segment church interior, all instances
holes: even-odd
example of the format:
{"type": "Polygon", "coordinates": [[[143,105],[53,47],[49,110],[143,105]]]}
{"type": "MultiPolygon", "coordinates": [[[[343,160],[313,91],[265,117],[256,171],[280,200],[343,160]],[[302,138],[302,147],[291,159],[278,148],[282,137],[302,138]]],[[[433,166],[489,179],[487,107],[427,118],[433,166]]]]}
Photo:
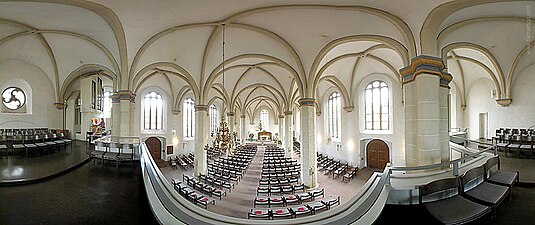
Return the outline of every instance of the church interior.
{"type": "Polygon", "coordinates": [[[393,224],[535,224],[535,67],[534,0],[223,0],[127,0],[0,0],[0,224],[393,224]]]}

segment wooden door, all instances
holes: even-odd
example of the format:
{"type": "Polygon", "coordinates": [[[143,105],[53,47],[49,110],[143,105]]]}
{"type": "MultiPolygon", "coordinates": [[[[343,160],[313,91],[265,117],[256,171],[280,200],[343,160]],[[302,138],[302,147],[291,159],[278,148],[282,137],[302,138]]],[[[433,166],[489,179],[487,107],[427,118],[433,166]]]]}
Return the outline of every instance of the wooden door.
{"type": "Polygon", "coordinates": [[[384,169],[386,165],[389,161],[389,149],[387,144],[383,141],[376,139],[369,142],[366,148],[367,152],[367,163],[368,167],[382,169],[384,169]]]}
{"type": "Polygon", "coordinates": [[[145,142],[154,160],[160,160],[161,158],[161,143],[159,139],[155,137],[149,137],[145,142]]]}

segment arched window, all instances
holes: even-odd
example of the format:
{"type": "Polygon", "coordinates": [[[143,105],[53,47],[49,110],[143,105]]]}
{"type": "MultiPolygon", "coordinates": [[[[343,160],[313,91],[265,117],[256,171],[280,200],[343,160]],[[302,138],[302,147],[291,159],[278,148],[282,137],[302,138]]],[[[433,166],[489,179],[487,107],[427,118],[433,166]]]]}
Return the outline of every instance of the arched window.
{"type": "Polygon", "coordinates": [[[193,99],[189,98],[188,98],[184,101],[183,106],[183,113],[184,111],[183,123],[184,137],[191,138],[189,137],[194,137],[195,127],[195,111],[194,106],[195,108],[195,103],[193,99]]]}
{"type": "Polygon", "coordinates": [[[264,131],[269,125],[269,112],[267,110],[263,109],[262,111],[261,109],[260,118],[260,122],[262,125],[264,131]]]}
{"type": "Polygon", "coordinates": [[[389,90],[388,86],[384,81],[377,80],[368,84],[365,89],[365,130],[389,130],[389,90]]]}
{"type": "Polygon", "coordinates": [[[163,122],[163,101],[162,96],[155,92],[151,92],[146,94],[144,98],[144,108],[143,110],[144,114],[143,119],[144,117],[144,130],[160,130],[164,128],[162,128],[163,122]]]}
{"type": "Polygon", "coordinates": [[[340,93],[336,92],[334,92],[329,96],[328,105],[328,123],[329,133],[332,137],[336,138],[340,138],[341,122],[341,98],[340,93]]]}
{"type": "Polygon", "coordinates": [[[111,98],[112,93],[108,91],[107,91],[102,95],[104,96],[103,101],[103,117],[106,118],[111,118],[112,101],[111,98]]]}
{"type": "Polygon", "coordinates": [[[219,112],[215,105],[211,104],[209,109],[210,123],[210,132],[213,134],[217,133],[217,129],[219,124],[219,112]]]}

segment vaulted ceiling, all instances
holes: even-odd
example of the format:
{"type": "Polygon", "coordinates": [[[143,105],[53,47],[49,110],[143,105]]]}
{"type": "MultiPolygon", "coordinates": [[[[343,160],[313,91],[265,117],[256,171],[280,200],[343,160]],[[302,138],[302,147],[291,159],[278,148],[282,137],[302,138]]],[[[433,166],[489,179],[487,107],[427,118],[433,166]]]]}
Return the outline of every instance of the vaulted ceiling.
{"type": "Polygon", "coordinates": [[[130,90],[135,93],[150,83],[148,80],[165,78],[174,102],[178,103],[185,93],[191,92],[199,103],[206,104],[217,99],[225,101],[227,110],[239,113],[251,112],[260,107],[270,108],[276,115],[292,108],[298,97],[316,97],[331,87],[343,92],[346,106],[353,106],[358,81],[367,75],[377,73],[390,75],[394,81],[399,79],[398,70],[407,65],[410,59],[420,54],[434,54],[445,58],[457,88],[469,88],[469,83],[480,77],[493,79],[504,98],[508,96],[516,73],[535,62],[534,56],[526,53],[531,40],[526,40],[526,13],[535,7],[533,1],[477,0],[407,0],[403,1],[375,0],[307,0],[236,0],[228,1],[210,0],[188,1],[164,0],[151,1],[139,0],[120,1],[108,0],[85,1],[79,0],[42,0],[0,1],[0,62],[12,59],[20,60],[38,66],[50,77],[56,90],[57,102],[69,93],[62,93],[79,74],[100,70],[113,77],[116,90],[130,90]],[[225,34],[225,48],[221,45],[225,34]]]}

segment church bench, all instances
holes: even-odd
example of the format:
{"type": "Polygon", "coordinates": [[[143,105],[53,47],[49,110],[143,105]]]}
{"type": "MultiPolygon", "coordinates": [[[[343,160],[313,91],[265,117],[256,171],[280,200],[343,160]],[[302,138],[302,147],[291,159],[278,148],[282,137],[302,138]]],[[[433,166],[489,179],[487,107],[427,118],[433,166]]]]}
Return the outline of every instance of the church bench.
{"type": "Polygon", "coordinates": [[[343,182],[346,178],[349,181],[355,177],[357,175],[358,171],[358,167],[355,167],[351,169],[350,168],[349,172],[347,172],[343,175],[342,180],[343,182]]]}
{"type": "Polygon", "coordinates": [[[460,195],[460,183],[459,178],[456,177],[452,178],[447,178],[434,181],[419,187],[419,203],[424,206],[427,211],[439,222],[443,224],[458,224],[472,222],[484,216],[491,211],[490,207],[470,200],[460,195]]]}
{"type": "Polygon", "coordinates": [[[471,169],[467,171],[464,175],[460,177],[461,185],[461,191],[464,196],[470,199],[492,207],[495,214],[496,212],[496,207],[503,202],[504,199],[511,193],[509,187],[491,183],[486,181],[485,176],[485,171],[484,166],[480,166],[471,169]]]}
{"type": "Polygon", "coordinates": [[[340,196],[339,196],[335,198],[334,199],[331,195],[331,197],[326,199],[322,199],[321,202],[323,202],[327,207],[329,210],[332,206],[336,205],[340,205],[340,196]]]}
{"type": "Polygon", "coordinates": [[[248,219],[265,219],[269,220],[272,218],[271,215],[271,211],[268,209],[251,209],[251,210],[248,214],[248,219]]]}
{"type": "Polygon", "coordinates": [[[519,182],[519,171],[505,171],[501,170],[500,165],[500,161],[499,157],[494,157],[486,161],[484,165],[485,171],[485,177],[488,182],[500,185],[508,186],[511,190],[510,199],[512,198],[512,194],[513,186],[519,182]]]}
{"type": "Polygon", "coordinates": [[[312,215],[313,212],[311,208],[306,205],[300,205],[298,206],[297,206],[289,208],[290,212],[294,215],[294,218],[301,215],[312,215]]]}

